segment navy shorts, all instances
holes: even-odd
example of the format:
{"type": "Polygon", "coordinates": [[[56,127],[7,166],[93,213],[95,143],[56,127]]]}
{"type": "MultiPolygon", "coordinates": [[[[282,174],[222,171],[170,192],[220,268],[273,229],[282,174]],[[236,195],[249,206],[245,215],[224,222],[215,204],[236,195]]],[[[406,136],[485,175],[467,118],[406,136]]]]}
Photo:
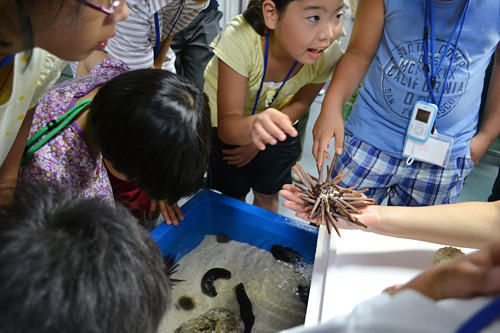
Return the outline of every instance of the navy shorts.
{"type": "MultiPolygon", "coordinates": [[[[236,148],[236,146],[223,143],[218,136],[217,132],[217,128],[214,128],[213,140],[214,152],[211,165],[211,187],[230,197],[237,198],[244,197],[252,189],[259,193],[269,195],[278,193],[284,184],[291,183],[291,168],[296,163],[301,151],[301,147],[299,135],[296,137],[287,136],[286,141],[280,141],[275,145],[267,145],[265,151],[260,151],[252,161],[246,165],[239,168],[234,165],[230,165],[222,159],[224,158],[223,150],[236,148]]],[[[293,126],[298,130],[298,125],[293,126]]]]}

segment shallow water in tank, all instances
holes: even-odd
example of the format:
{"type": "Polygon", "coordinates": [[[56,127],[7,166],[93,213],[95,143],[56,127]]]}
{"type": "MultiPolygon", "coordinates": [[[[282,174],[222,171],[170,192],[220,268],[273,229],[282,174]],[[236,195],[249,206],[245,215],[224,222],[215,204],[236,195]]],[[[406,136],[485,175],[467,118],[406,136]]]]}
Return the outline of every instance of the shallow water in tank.
{"type": "Polygon", "coordinates": [[[305,318],[306,306],[301,300],[298,293],[298,285],[310,286],[313,264],[302,261],[295,264],[291,264],[276,260],[270,252],[251,245],[233,240],[227,243],[217,243],[215,235],[207,235],[199,246],[184,256],[179,262],[178,271],[171,276],[175,279],[181,279],[186,281],[176,283],[172,291],[172,298],[173,302],[163,319],[159,332],[170,333],[185,322],[202,314],[212,308],[224,308],[233,312],[236,316],[240,318],[240,307],[236,299],[235,288],[239,283],[243,283],[246,293],[252,304],[255,321],[252,332],[275,332],[303,324],[305,318]],[[231,272],[231,279],[217,279],[214,284],[218,296],[210,297],[201,292],[201,281],[203,276],[210,268],[224,268],[231,272]],[[195,303],[195,308],[188,311],[181,308],[177,303],[180,296],[191,296],[195,303]]]}

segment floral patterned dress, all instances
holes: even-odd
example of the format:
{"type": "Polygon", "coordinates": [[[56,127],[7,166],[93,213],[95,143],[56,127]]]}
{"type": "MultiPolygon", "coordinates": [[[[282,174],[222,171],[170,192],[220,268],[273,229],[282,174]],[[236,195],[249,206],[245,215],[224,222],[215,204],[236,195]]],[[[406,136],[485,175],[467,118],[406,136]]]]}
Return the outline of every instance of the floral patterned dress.
{"type": "MultiPolygon", "coordinates": [[[[101,198],[107,201],[113,201],[113,193],[104,163],[101,156],[95,156],[92,150],[87,137],[75,121],[73,121],[48,142],[37,150],[26,164],[20,171],[20,179],[28,183],[38,181],[43,183],[71,189],[73,197],[94,198],[101,198]]],[[[32,136],[49,122],[61,116],[74,106],[77,100],[98,86],[102,85],[114,77],[131,69],[119,60],[105,59],[93,68],[89,75],[72,79],[55,86],[45,95],[36,108],[29,136],[32,136]]]]}

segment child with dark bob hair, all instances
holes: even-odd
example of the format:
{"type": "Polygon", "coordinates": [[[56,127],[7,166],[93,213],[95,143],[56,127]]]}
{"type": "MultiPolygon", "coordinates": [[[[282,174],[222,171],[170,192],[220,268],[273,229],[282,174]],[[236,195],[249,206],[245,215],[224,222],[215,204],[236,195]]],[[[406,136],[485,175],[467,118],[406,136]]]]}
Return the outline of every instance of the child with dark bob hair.
{"type": "Polygon", "coordinates": [[[99,199],[74,199],[71,193],[52,188],[50,192],[43,186],[28,187],[19,185],[14,204],[0,208],[0,331],[6,332],[156,332],[170,301],[170,284],[160,250],[154,241],[125,208],[118,204],[116,208],[99,199]]]}
{"type": "MultiPolygon", "coordinates": [[[[107,171],[118,180],[133,182],[141,190],[157,201],[165,220],[177,224],[176,215],[183,219],[176,202],[182,197],[194,193],[201,188],[210,152],[210,117],[207,97],[194,83],[180,76],[161,70],[144,70],[132,71],[122,62],[105,58],[95,66],[88,76],[74,78],[55,87],[43,98],[36,108],[30,134],[31,138],[45,126],[62,115],[69,114],[76,104],[81,110],[75,110],[76,118],[56,133],[54,137],[24,157],[26,163],[21,172],[21,179],[30,182],[35,180],[71,188],[74,197],[99,197],[109,201],[113,201],[113,193],[107,171]]],[[[152,206],[156,209],[157,202],[152,200],[152,206]]]]}

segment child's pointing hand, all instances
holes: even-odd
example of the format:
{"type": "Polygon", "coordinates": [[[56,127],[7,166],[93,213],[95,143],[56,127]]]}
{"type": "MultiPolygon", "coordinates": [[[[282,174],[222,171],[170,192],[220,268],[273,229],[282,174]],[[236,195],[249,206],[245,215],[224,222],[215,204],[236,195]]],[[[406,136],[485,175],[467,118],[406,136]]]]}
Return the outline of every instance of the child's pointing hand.
{"type": "Polygon", "coordinates": [[[279,141],[286,141],[286,134],[287,134],[295,138],[298,134],[297,130],[294,128],[290,119],[287,115],[276,109],[272,108],[268,108],[268,109],[257,115],[255,117],[252,128],[252,142],[261,150],[265,149],[266,144],[275,144],[279,141]]]}

